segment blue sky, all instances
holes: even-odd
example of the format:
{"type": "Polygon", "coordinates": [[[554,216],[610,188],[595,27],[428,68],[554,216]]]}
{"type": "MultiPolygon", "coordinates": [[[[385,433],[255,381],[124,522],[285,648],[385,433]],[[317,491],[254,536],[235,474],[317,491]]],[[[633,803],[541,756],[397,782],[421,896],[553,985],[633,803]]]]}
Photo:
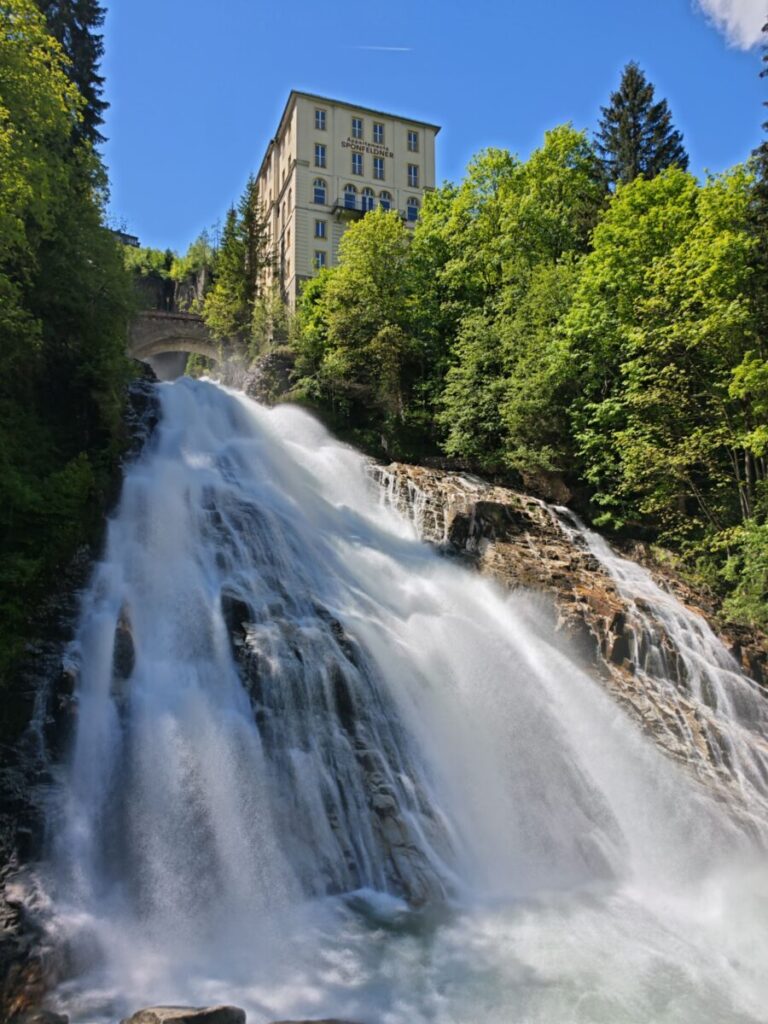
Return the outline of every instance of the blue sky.
{"type": "Polygon", "coordinates": [[[755,47],[767,0],[391,0],[386,4],[246,0],[108,0],[105,33],[108,112],[105,153],[112,181],[112,223],[139,235],[143,244],[183,250],[202,228],[213,224],[240,194],[250,171],[256,169],[292,87],[438,123],[444,127],[438,139],[438,179],[458,179],[472,153],[488,145],[504,146],[523,156],[539,143],[545,129],[566,121],[592,129],[627,60],[636,59],[670,104],[676,124],[683,132],[694,172],[719,171],[745,158],[758,141],[768,85],[758,79],[760,50],[755,47]]]}

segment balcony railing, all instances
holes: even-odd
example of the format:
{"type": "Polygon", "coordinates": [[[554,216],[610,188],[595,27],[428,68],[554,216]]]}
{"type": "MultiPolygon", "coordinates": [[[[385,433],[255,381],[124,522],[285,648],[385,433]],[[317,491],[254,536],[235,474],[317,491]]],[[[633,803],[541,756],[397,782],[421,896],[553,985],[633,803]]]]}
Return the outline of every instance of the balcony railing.
{"type": "MultiPolygon", "coordinates": [[[[361,215],[379,207],[386,210],[397,209],[391,201],[383,200],[377,196],[365,196],[355,193],[345,193],[331,204],[334,213],[345,213],[361,215]]],[[[399,214],[404,220],[412,222],[416,219],[406,211],[399,210],[399,214]]]]}

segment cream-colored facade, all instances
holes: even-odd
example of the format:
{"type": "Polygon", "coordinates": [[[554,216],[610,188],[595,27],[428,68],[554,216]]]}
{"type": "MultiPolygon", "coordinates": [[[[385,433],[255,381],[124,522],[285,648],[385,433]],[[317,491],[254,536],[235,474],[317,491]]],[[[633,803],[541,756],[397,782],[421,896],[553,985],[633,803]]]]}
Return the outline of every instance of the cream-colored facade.
{"type": "Polygon", "coordinates": [[[279,280],[285,298],[294,306],[300,286],[322,266],[333,266],[337,260],[339,240],[349,224],[377,205],[398,211],[408,226],[416,222],[425,191],[435,187],[435,140],[439,130],[438,126],[292,90],[276,134],[267,149],[258,174],[259,195],[267,218],[276,261],[274,269],[268,272],[266,286],[279,280]]]}

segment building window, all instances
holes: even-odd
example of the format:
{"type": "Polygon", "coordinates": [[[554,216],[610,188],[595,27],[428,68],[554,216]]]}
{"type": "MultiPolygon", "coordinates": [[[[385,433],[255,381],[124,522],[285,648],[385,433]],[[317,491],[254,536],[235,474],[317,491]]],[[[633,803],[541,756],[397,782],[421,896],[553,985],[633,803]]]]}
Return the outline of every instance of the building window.
{"type": "Polygon", "coordinates": [[[315,167],[325,168],[327,166],[326,161],[326,145],[317,143],[319,144],[315,144],[315,167]]]}
{"type": "Polygon", "coordinates": [[[374,122],[373,127],[373,142],[380,145],[384,143],[384,124],[380,123],[374,122]]]}
{"type": "Polygon", "coordinates": [[[362,192],[362,208],[363,212],[367,212],[373,209],[375,204],[375,195],[372,189],[366,187],[362,192]]]}
{"type": "Polygon", "coordinates": [[[315,109],[315,130],[326,130],[326,111],[323,109],[315,109]]]}
{"type": "Polygon", "coordinates": [[[327,237],[327,228],[326,221],[321,219],[315,219],[315,232],[314,234],[315,238],[323,238],[323,239],[327,237]]]}
{"type": "Polygon", "coordinates": [[[408,185],[412,188],[419,188],[419,169],[418,165],[410,164],[408,166],[408,185]]]}
{"type": "Polygon", "coordinates": [[[384,180],[384,157],[374,157],[373,164],[373,173],[374,179],[380,180],[384,180]]]}
{"type": "Polygon", "coordinates": [[[327,262],[326,252],[321,250],[316,250],[314,253],[314,266],[317,270],[321,269],[325,267],[327,262]]]}
{"type": "Polygon", "coordinates": [[[407,209],[406,213],[408,222],[414,222],[418,219],[419,213],[419,203],[418,199],[412,197],[407,200],[407,209]]]}
{"type": "Polygon", "coordinates": [[[359,153],[352,153],[352,174],[363,176],[363,156],[359,153]]]}
{"type": "Polygon", "coordinates": [[[355,186],[351,184],[346,184],[344,191],[344,207],[347,209],[357,209],[357,190],[355,186]]]}
{"type": "Polygon", "coordinates": [[[419,152],[419,133],[414,130],[409,130],[407,138],[407,147],[409,152],[419,152]]]}
{"type": "Polygon", "coordinates": [[[363,122],[361,118],[353,117],[352,120],[352,138],[357,139],[363,139],[363,122]]]}
{"type": "Polygon", "coordinates": [[[315,204],[326,205],[327,189],[326,182],[322,179],[315,179],[313,186],[313,201],[315,204]]]}
{"type": "Polygon", "coordinates": [[[379,198],[381,208],[387,211],[391,209],[392,199],[391,194],[387,191],[382,191],[379,198]]]}

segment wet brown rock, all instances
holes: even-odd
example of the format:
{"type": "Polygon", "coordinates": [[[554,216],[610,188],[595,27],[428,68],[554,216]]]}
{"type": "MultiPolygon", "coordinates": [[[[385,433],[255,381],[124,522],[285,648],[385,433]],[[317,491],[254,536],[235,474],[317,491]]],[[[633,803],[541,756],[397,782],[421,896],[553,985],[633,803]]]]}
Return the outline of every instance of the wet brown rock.
{"type": "MultiPolygon", "coordinates": [[[[685,661],[643,600],[628,603],[618,591],[614,581],[591,552],[575,543],[559,523],[556,511],[538,499],[466,474],[397,463],[371,469],[394,505],[409,514],[423,538],[471,562],[482,573],[493,577],[511,589],[523,588],[541,595],[551,608],[553,625],[603,682],[605,688],[667,755],[684,764],[698,779],[731,803],[738,803],[739,795],[728,770],[728,743],[715,721],[690,696],[685,661]],[[655,677],[648,663],[650,656],[663,659],[664,682],[655,677]]],[[[768,639],[762,633],[723,622],[712,595],[694,588],[669,566],[660,564],[646,545],[636,544],[624,555],[642,564],[660,584],[690,609],[703,616],[746,674],[762,685],[768,676],[768,639]]]]}

